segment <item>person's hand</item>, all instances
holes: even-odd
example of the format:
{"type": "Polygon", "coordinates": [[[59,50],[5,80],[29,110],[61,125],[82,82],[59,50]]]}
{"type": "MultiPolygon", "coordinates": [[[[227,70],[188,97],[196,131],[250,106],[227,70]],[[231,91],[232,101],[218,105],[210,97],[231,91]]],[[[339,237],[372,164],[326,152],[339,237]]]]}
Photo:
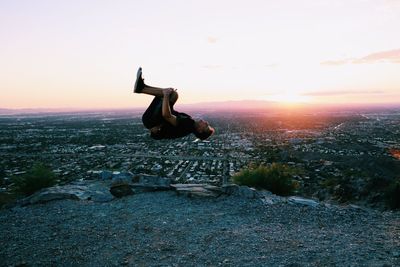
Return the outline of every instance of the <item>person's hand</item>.
{"type": "Polygon", "coordinates": [[[173,92],[177,90],[175,89],[171,88],[167,88],[163,90],[163,94],[164,96],[168,96],[173,92]]]}
{"type": "Polygon", "coordinates": [[[156,125],[158,126],[155,126],[150,129],[151,133],[156,134],[161,130],[161,125],[156,125]]]}

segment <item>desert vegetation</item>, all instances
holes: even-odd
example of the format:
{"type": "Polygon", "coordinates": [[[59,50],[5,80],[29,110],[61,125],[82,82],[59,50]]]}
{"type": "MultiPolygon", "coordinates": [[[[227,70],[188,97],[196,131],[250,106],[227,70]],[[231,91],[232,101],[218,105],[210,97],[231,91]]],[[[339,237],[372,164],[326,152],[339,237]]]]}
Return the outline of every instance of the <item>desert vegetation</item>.
{"type": "Polygon", "coordinates": [[[35,163],[32,168],[22,175],[12,177],[13,185],[14,192],[25,195],[30,195],[39,190],[43,188],[50,187],[56,183],[56,176],[53,172],[49,167],[42,163],[35,163]]]}
{"type": "Polygon", "coordinates": [[[233,176],[233,181],[237,184],[241,185],[245,185],[256,188],[261,189],[265,189],[270,191],[275,194],[284,196],[293,194],[298,186],[296,180],[295,182],[292,178],[296,171],[296,169],[283,164],[277,163],[273,163],[267,167],[262,165],[255,167],[251,167],[243,169],[239,172],[233,176]]]}

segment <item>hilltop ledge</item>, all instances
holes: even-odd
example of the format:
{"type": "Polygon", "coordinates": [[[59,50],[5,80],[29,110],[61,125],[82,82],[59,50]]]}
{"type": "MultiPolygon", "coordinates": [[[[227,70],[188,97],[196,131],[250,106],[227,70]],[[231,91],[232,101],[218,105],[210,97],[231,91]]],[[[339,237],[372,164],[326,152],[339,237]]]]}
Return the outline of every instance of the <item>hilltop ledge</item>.
{"type": "MultiPolygon", "coordinates": [[[[400,244],[400,214],[396,212],[383,212],[351,206],[336,206],[300,198],[281,198],[266,192],[248,190],[248,198],[238,193],[229,194],[225,193],[214,197],[199,197],[185,193],[179,194],[171,190],[149,192],[144,190],[119,198],[106,199],[99,189],[99,197],[76,201],[76,199],[64,199],[31,205],[20,205],[0,211],[0,227],[3,242],[0,257],[5,266],[37,265],[108,266],[118,265],[139,266],[196,266],[200,265],[247,266],[400,266],[400,254],[398,249],[400,244]],[[254,193],[252,198],[250,192],[254,193]]],[[[230,187],[235,191],[246,190],[230,187]]]]}

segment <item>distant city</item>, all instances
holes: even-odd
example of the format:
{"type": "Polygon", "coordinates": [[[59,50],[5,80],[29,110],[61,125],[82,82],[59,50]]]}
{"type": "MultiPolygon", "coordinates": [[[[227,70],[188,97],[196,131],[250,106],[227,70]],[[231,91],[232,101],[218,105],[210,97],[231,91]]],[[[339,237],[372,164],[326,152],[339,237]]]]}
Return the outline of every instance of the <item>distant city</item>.
{"type": "Polygon", "coordinates": [[[12,176],[24,174],[36,161],[48,164],[57,175],[61,184],[78,179],[91,179],[104,170],[119,172],[127,172],[168,177],[179,183],[206,183],[218,185],[230,182],[232,176],[243,168],[280,162],[300,170],[294,177],[298,182],[302,194],[323,199],[335,190],[346,190],[346,188],[330,187],[330,181],[346,180],[347,189],[360,192],[352,197],[357,200],[365,190],[370,190],[379,197],[379,181],[389,181],[397,178],[400,172],[400,109],[385,110],[336,112],[305,112],[301,114],[288,112],[277,113],[255,112],[200,114],[216,128],[216,133],[209,140],[201,141],[191,135],[180,139],[156,141],[150,138],[147,130],[142,126],[140,113],[123,111],[20,114],[0,115],[0,177],[1,193],[9,190],[12,176]]]}

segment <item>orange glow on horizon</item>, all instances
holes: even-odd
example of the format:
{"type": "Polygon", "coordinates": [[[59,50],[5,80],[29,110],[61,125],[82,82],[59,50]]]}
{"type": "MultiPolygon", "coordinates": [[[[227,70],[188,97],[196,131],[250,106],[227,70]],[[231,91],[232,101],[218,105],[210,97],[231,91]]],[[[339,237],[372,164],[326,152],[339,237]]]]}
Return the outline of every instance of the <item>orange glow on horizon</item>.
{"type": "Polygon", "coordinates": [[[264,99],[267,100],[284,104],[301,104],[313,102],[311,97],[298,94],[294,93],[281,93],[283,94],[278,94],[269,96],[264,99]]]}

